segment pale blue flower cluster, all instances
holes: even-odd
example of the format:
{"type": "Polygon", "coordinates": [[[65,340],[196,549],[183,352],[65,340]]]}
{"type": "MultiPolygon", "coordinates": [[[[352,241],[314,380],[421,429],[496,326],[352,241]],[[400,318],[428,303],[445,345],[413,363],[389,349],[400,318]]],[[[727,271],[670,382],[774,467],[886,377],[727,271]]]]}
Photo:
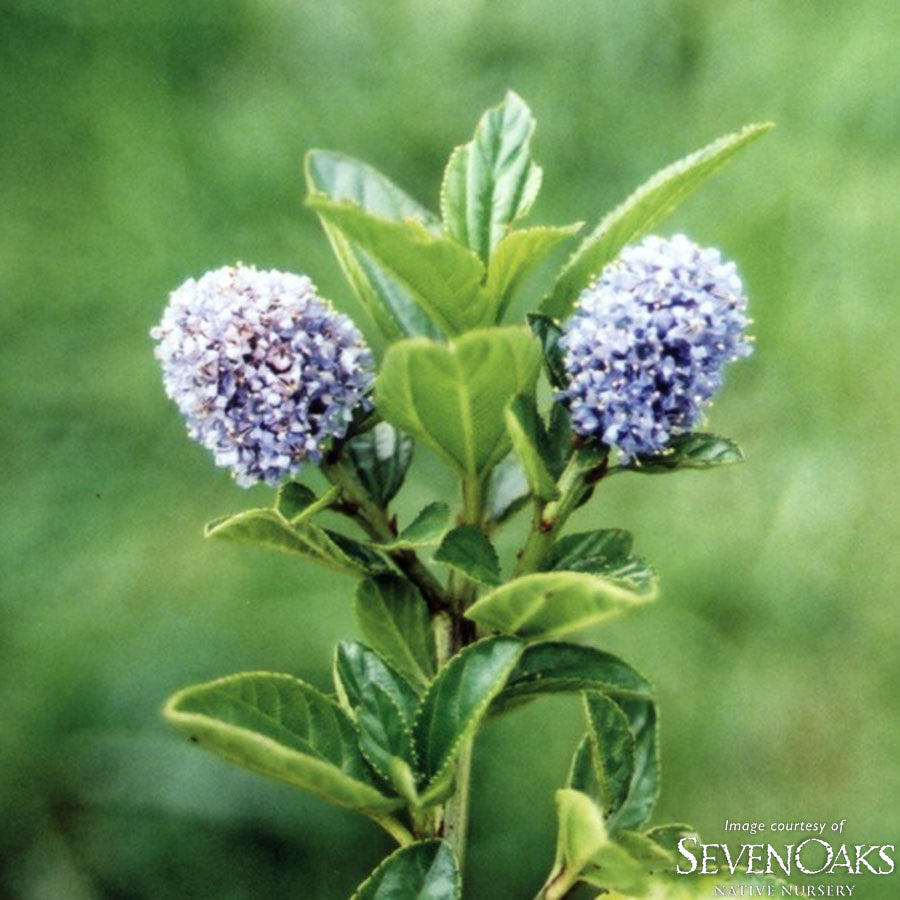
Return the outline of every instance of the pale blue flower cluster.
{"type": "Polygon", "coordinates": [[[723,261],[717,249],[700,247],[681,234],[667,240],[653,235],[623,251],[580,296],[576,311],[566,324],[562,343],[570,383],[558,397],[568,403],[576,433],[586,437],[595,437],[620,450],[625,460],[662,451],[673,434],[689,431],[700,418],[704,406],[720,388],[724,363],[751,353],[751,341],[744,336],[746,300],[734,263],[723,261]]]}
{"type": "Polygon", "coordinates": [[[172,293],[161,322],[150,334],[158,342],[155,353],[163,368],[165,388],[186,419],[189,435],[213,452],[217,465],[230,467],[237,483],[245,487],[261,481],[271,484],[296,473],[304,462],[319,463],[327,440],[344,436],[355,408],[370,401],[366,398],[373,384],[373,357],[352,322],[319,297],[309,277],[238,265],[208,272],[198,280],[190,279],[172,293]]]}

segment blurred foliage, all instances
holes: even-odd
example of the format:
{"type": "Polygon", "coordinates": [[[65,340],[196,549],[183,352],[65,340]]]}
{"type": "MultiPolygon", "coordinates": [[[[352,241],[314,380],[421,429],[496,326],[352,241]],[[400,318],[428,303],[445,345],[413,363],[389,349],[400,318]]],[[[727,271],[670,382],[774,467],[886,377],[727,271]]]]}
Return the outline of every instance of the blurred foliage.
{"type": "MultiPolygon", "coordinates": [[[[187,277],[235,260],[309,272],[340,306],[358,316],[313,215],[302,208],[301,156],[315,145],[365,157],[432,206],[450,147],[467,139],[478,114],[511,86],[526,98],[539,120],[534,152],[547,174],[535,216],[556,223],[598,216],[658,167],[747,121],[774,118],[780,127],[666,223],[738,259],[751,299],[759,352],[735,369],[710,424],[743,442],[749,462],[731,469],[658,478],[617,477],[574,526],[628,526],[664,577],[661,602],[596,634],[600,645],[626,656],[660,686],[665,773],[660,817],[689,818],[709,840],[723,840],[722,820],[848,819],[849,840],[891,843],[900,824],[900,740],[897,584],[898,492],[897,222],[900,218],[900,5],[890,1],[688,0],[518,0],[267,2],[3,0],[0,4],[0,293],[4,507],[0,655],[1,892],[23,900],[113,898],[334,898],[346,895],[388,848],[376,827],[184,747],[157,714],[165,695],[184,684],[243,669],[292,670],[325,687],[331,643],[353,631],[348,583],[278,557],[201,541],[203,521],[248,505],[246,495],[191,442],[163,394],[148,335],[171,289],[187,277]]],[[[580,729],[576,702],[549,700],[490,725],[478,746],[468,897],[531,897],[554,854],[552,789],[561,783],[580,729]]],[[[399,509],[406,519],[448,475],[422,450],[399,509]]],[[[866,897],[896,897],[895,878],[868,877],[866,897]]]]}

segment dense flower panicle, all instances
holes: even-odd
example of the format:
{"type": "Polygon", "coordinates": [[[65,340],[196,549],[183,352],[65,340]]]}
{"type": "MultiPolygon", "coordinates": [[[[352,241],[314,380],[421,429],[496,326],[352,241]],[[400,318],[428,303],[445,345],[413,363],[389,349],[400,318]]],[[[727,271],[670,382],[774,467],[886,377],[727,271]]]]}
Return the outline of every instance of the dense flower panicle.
{"type": "Polygon", "coordinates": [[[262,481],[272,484],[297,472],[304,462],[318,463],[328,438],[343,437],[356,407],[370,402],[365,398],[373,383],[372,355],[352,322],[319,297],[309,277],[237,265],[208,272],[198,280],[190,279],[172,293],[160,324],[150,332],[158,344],[154,351],[163,368],[165,389],[185,417],[189,435],[213,452],[217,465],[231,467],[235,480],[244,487],[262,481]]]}
{"type": "Polygon", "coordinates": [[[623,251],[581,295],[575,312],[566,324],[561,342],[571,383],[557,396],[568,403],[577,434],[594,437],[620,450],[624,458],[661,452],[673,434],[691,430],[701,415],[704,407],[721,386],[724,363],[750,354],[753,345],[743,333],[747,324],[745,296],[733,262],[723,262],[718,249],[700,247],[681,234],[667,240],[653,235],[623,251]]]}

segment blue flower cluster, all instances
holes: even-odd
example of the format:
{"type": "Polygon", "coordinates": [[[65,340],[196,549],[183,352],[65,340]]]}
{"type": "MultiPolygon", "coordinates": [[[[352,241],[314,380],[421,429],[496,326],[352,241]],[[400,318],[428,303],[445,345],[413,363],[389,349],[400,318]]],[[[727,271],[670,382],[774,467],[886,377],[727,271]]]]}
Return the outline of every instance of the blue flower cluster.
{"type": "Polygon", "coordinates": [[[559,396],[570,408],[575,432],[583,436],[592,436],[620,449],[624,460],[662,451],[672,435],[690,430],[700,417],[704,406],[721,387],[723,363],[749,354],[753,346],[743,333],[747,324],[746,301],[734,263],[723,261],[717,249],[700,247],[681,234],[667,240],[653,235],[623,251],[580,296],[576,311],[566,324],[561,342],[571,383],[559,396]]]}
{"type": "Polygon", "coordinates": [[[161,322],[150,334],[158,343],[154,351],[163,368],[165,389],[185,417],[189,435],[213,452],[217,465],[231,467],[236,482],[245,487],[261,481],[271,484],[296,473],[304,462],[319,463],[326,440],[345,435],[355,407],[371,402],[366,398],[374,379],[371,353],[350,319],[334,311],[328,303],[318,296],[309,277],[239,266],[209,271],[198,280],[190,279],[172,293],[161,322]]]}

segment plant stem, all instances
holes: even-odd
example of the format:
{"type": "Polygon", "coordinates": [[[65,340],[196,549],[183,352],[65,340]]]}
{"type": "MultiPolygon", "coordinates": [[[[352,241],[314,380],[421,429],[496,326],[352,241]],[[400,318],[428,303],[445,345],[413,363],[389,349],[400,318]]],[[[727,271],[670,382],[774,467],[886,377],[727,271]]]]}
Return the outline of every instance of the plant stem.
{"type": "Polygon", "coordinates": [[[414,837],[405,826],[392,816],[385,814],[372,814],[370,817],[396,840],[400,846],[406,846],[414,842],[414,837]]]}
{"type": "Polygon", "coordinates": [[[574,874],[564,871],[551,873],[551,875],[534,900],[563,900],[573,890],[577,883],[577,873],[574,874]]]}
{"type": "Polygon", "coordinates": [[[457,763],[455,792],[446,804],[444,822],[444,837],[450,844],[456,855],[460,870],[463,871],[466,846],[473,738],[468,738],[460,750],[457,763]]]}
{"type": "Polygon", "coordinates": [[[580,504],[592,489],[593,484],[605,475],[607,457],[598,457],[594,451],[576,450],[558,480],[559,498],[544,505],[537,504],[531,531],[520,555],[515,572],[518,576],[539,570],[556,538],[570,515],[580,504]]]}
{"type": "MultiPolygon", "coordinates": [[[[340,488],[346,504],[340,511],[354,519],[374,541],[390,541],[396,537],[396,530],[385,510],[371,498],[364,487],[353,474],[339,459],[327,459],[322,465],[322,471],[331,482],[340,488]]],[[[390,557],[411,582],[415,584],[433,612],[440,611],[448,606],[448,599],[439,581],[411,549],[400,549],[389,552],[390,557]]]]}

